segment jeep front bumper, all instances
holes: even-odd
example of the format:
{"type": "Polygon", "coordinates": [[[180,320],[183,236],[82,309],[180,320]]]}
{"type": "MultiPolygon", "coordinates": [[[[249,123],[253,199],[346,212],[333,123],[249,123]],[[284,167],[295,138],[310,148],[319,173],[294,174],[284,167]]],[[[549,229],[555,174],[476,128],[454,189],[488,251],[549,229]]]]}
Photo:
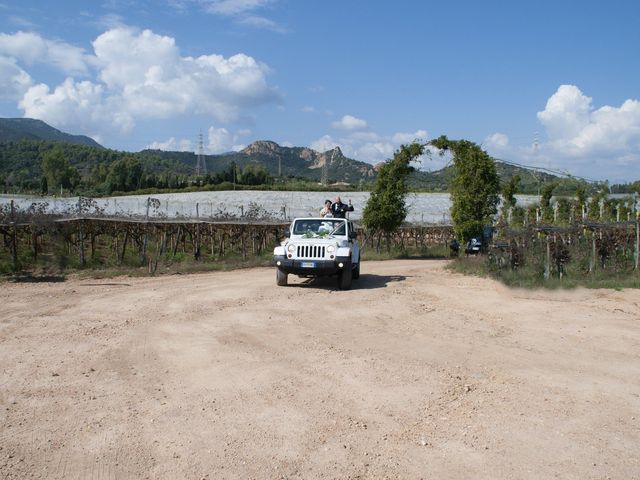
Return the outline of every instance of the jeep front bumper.
{"type": "Polygon", "coordinates": [[[274,256],[274,263],[277,268],[284,272],[304,276],[323,276],[336,274],[346,269],[351,268],[351,261],[350,257],[337,257],[333,260],[315,259],[290,259],[284,256],[274,256]]]}

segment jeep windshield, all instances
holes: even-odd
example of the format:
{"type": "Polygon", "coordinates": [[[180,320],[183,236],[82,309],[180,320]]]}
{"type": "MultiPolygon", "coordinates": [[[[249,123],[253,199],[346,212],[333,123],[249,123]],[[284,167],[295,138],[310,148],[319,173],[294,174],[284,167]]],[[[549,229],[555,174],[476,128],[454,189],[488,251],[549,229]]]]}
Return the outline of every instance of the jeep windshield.
{"type": "Polygon", "coordinates": [[[302,219],[300,220],[296,220],[293,227],[293,235],[303,235],[309,237],[319,237],[335,235],[346,235],[346,221],[342,219],[302,219]]]}

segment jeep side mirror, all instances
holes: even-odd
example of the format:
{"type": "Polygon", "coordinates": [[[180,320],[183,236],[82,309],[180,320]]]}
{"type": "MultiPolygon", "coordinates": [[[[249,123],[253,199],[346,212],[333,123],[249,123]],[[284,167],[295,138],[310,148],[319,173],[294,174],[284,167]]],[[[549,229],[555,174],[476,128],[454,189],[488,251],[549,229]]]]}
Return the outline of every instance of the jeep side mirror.
{"type": "Polygon", "coordinates": [[[356,231],[350,231],[349,234],[349,238],[351,239],[353,239],[357,238],[358,234],[358,232],[356,231]]]}

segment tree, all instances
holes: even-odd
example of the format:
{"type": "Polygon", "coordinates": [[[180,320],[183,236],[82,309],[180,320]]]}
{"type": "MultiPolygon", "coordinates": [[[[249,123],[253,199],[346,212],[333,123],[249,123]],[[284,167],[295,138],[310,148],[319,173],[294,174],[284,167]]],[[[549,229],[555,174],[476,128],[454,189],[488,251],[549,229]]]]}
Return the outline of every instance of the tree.
{"type": "Polygon", "coordinates": [[[504,203],[504,206],[506,209],[515,207],[517,200],[515,197],[519,187],[521,179],[519,175],[514,175],[516,176],[511,177],[507,183],[503,186],[502,191],[502,195],[504,203]]]}
{"type": "Polygon", "coordinates": [[[76,168],[71,165],[65,157],[61,148],[56,147],[43,155],[42,166],[43,175],[47,178],[47,184],[49,188],[55,189],[59,186],[70,189],[76,186],[80,180],[80,176],[76,168]]]}
{"type": "Polygon", "coordinates": [[[109,168],[105,163],[100,163],[93,166],[90,173],[89,181],[92,186],[98,186],[104,183],[108,176],[109,172],[109,168]]]}
{"type": "Polygon", "coordinates": [[[584,181],[577,184],[576,187],[576,201],[575,205],[576,215],[576,219],[582,220],[583,210],[585,208],[587,201],[587,189],[584,181]]]}
{"type": "MultiPolygon", "coordinates": [[[[388,240],[390,235],[398,229],[405,219],[407,214],[407,209],[405,198],[408,191],[406,179],[413,170],[411,163],[424,153],[424,145],[414,143],[409,145],[402,145],[399,150],[395,152],[393,159],[386,162],[380,167],[374,186],[363,212],[362,220],[366,229],[372,234],[385,233],[388,240]]],[[[387,242],[388,249],[390,244],[387,242]]]]}
{"type": "Polygon", "coordinates": [[[136,157],[128,156],[114,162],[110,166],[106,181],[107,185],[107,191],[110,193],[114,191],[131,191],[140,188],[142,182],[143,170],[141,163],[136,157]]]}
{"type": "Polygon", "coordinates": [[[466,243],[471,238],[481,236],[485,225],[491,223],[496,212],[499,201],[500,184],[496,168],[495,160],[491,157],[475,143],[465,140],[450,140],[444,135],[428,143],[441,151],[439,153],[451,152],[454,170],[454,176],[449,186],[452,204],[451,215],[456,237],[466,243]]]}
{"type": "Polygon", "coordinates": [[[549,223],[553,222],[553,210],[551,206],[551,199],[553,195],[553,192],[557,186],[557,183],[553,182],[552,183],[545,185],[542,190],[541,193],[540,205],[542,210],[542,217],[544,222],[549,223]]]}
{"type": "Polygon", "coordinates": [[[40,193],[43,195],[47,195],[48,193],[48,186],[47,177],[43,175],[41,178],[40,185],[40,193]]]}
{"type": "Polygon", "coordinates": [[[237,183],[248,185],[259,185],[266,184],[269,177],[268,171],[263,165],[253,164],[247,164],[244,168],[238,178],[237,183]]]}

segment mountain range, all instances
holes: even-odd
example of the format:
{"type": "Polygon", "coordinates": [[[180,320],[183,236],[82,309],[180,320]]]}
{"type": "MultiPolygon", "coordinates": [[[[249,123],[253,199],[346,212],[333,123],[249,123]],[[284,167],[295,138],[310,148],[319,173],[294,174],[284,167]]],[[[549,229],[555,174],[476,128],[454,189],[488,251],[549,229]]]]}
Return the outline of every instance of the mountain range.
{"type": "Polygon", "coordinates": [[[72,135],[61,131],[40,120],[28,118],[0,118],[0,142],[8,142],[22,140],[41,140],[48,141],[65,142],[99,148],[104,148],[90,137],[82,135],[72,135]]]}
{"type": "MultiPolygon", "coordinates": [[[[105,148],[87,136],[68,134],[52,127],[40,120],[25,118],[0,118],[0,174],[6,178],[20,171],[20,178],[40,179],[42,155],[54,145],[62,145],[70,162],[82,175],[88,175],[93,168],[101,164],[108,166],[113,162],[123,158],[134,157],[140,159],[146,172],[151,174],[191,176],[196,172],[197,155],[192,152],[145,150],[136,153],[115,151],[105,148]]],[[[299,178],[320,183],[324,174],[330,184],[362,186],[375,180],[376,166],[346,157],[339,147],[323,152],[318,152],[309,148],[281,146],[272,141],[264,140],[255,142],[240,151],[214,155],[204,155],[207,172],[212,174],[224,171],[234,164],[242,169],[249,165],[264,167],[272,177],[299,178]]],[[[503,182],[515,175],[521,176],[521,193],[537,193],[540,185],[559,178],[551,175],[497,161],[497,170],[503,182]]],[[[414,171],[409,180],[410,188],[429,191],[446,191],[454,172],[451,166],[431,172],[414,171]]]]}
{"type": "MultiPolygon", "coordinates": [[[[377,175],[373,165],[346,157],[338,147],[325,152],[318,152],[309,148],[301,147],[289,147],[281,146],[274,142],[264,140],[255,142],[238,152],[232,152],[216,155],[204,155],[208,173],[219,172],[227,168],[233,163],[237,166],[243,168],[249,165],[259,165],[265,168],[271,176],[278,177],[282,176],[303,178],[315,181],[321,181],[323,168],[326,164],[327,180],[333,183],[339,182],[353,184],[370,181],[377,175]]],[[[145,150],[139,153],[143,155],[152,155],[179,162],[183,164],[195,167],[197,160],[196,154],[189,152],[169,152],[157,150],[145,150]]]]}

